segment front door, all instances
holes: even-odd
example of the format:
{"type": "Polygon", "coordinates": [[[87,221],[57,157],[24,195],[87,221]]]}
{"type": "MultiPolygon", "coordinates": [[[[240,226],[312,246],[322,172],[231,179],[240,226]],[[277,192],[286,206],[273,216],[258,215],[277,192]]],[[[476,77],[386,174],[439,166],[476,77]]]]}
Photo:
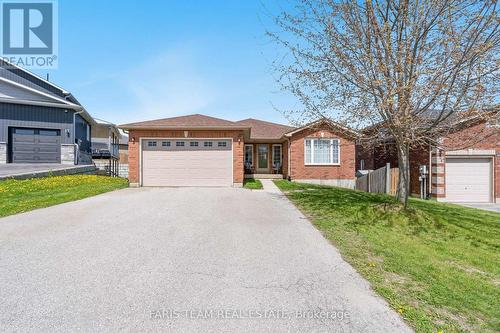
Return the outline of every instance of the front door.
{"type": "Polygon", "coordinates": [[[267,145],[258,145],[257,150],[258,161],[257,162],[257,172],[269,173],[269,162],[268,158],[269,152],[269,146],[267,145]]]}

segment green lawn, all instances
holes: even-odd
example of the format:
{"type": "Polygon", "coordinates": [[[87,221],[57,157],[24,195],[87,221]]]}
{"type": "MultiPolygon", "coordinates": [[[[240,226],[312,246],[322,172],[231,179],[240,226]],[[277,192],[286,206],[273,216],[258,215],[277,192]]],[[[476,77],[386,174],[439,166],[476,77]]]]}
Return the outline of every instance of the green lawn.
{"type": "Polygon", "coordinates": [[[92,175],[70,175],[66,176],[61,176],[40,178],[23,180],[6,180],[0,182],[0,217],[6,216],[28,211],[39,208],[46,207],[66,202],[73,201],[113,190],[128,187],[128,182],[126,179],[92,175]]]}
{"type": "Polygon", "coordinates": [[[245,178],[243,187],[247,189],[251,189],[256,190],[264,188],[260,180],[254,179],[246,179],[245,178]]]}
{"type": "Polygon", "coordinates": [[[375,291],[387,299],[388,303],[419,332],[500,332],[500,214],[430,201],[411,199],[408,211],[403,210],[392,197],[337,188],[298,184],[280,180],[275,182],[287,195],[312,221],[323,234],[338,247],[345,259],[370,281],[375,291]]]}

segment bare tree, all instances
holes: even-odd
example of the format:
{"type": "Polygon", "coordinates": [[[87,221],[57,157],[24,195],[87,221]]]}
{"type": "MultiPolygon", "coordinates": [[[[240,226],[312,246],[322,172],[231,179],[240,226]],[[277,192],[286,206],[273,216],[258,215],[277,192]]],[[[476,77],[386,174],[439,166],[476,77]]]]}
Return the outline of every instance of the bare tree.
{"type": "Polygon", "coordinates": [[[409,192],[409,149],[447,135],[457,120],[469,117],[490,117],[491,113],[483,111],[496,102],[499,82],[499,22],[497,1],[421,0],[365,0],[298,0],[273,19],[276,25],[267,34],[284,48],[287,53],[274,63],[280,73],[279,82],[301,100],[301,110],[289,111],[292,118],[304,120],[326,117],[357,129],[372,126],[359,140],[366,143],[390,137],[397,149],[400,173],[397,198],[406,205],[409,192]]]}

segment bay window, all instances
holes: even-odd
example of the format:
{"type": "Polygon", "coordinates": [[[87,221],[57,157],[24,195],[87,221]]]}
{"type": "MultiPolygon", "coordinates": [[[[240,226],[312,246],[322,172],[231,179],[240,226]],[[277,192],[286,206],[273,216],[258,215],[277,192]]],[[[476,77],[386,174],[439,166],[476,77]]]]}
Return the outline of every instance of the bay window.
{"type": "Polygon", "coordinates": [[[340,154],[339,139],[312,138],[305,138],[305,147],[304,152],[306,165],[336,165],[340,164],[340,154]]]}

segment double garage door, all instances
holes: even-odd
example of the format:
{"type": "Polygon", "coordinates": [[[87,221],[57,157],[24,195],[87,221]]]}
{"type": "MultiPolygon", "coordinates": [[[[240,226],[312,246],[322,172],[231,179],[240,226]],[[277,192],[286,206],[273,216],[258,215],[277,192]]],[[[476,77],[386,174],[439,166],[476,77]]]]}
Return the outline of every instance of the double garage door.
{"type": "Polygon", "coordinates": [[[60,130],[56,129],[44,129],[22,128],[12,128],[11,133],[11,163],[60,163],[61,135],[60,130]]]}
{"type": "Polygon", "coordinates": [[[446,158],[446,200],[452,202],[491,202],[493,181],[492,170],[492,158],[446,158]]]}
{"type": "Polygon", "coordinates": [[[193,139],[142,139],[142,158],[141,165],[143,186],[231,186],[233,182],[232,169],[232,141],[229,139],[201,139],[197,140],[193,139]]]}

